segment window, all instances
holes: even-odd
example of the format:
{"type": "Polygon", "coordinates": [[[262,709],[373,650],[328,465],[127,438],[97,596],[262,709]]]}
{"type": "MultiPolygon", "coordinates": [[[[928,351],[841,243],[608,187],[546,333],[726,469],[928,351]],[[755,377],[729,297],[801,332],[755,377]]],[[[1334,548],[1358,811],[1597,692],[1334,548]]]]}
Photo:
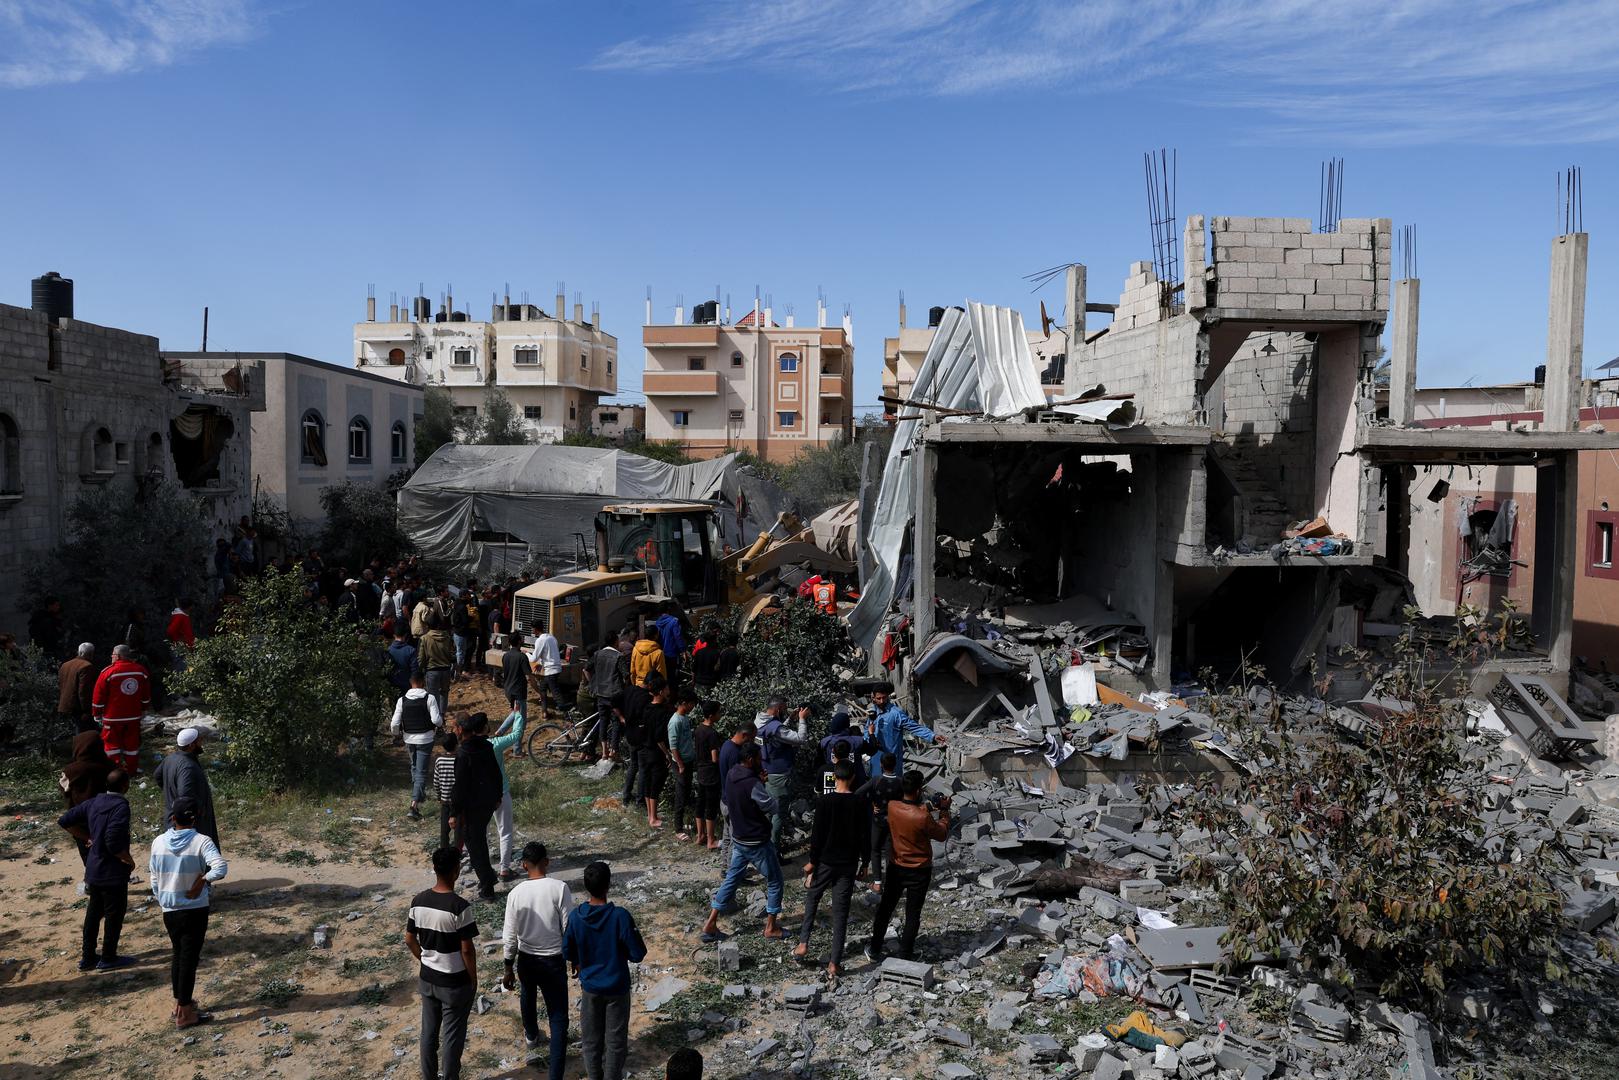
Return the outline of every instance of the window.
{"type": "Polygon", "coordinates": [[[1514,550],[1516,507],[1514,500],[1505,500],[1498,506],[1485,504],[1474,497],[1462,500],[1460,511],[1464,517],[1464,530],[1462,535],[1460,571],[1463,583],[1486,578],[1510,579],[1514,570],[1514,550]]]}
{"type": "Polygon", "coordinates": [[[693,371],[703,371],[706,367],[705,357],[697,356],[688,357],[688,370],[693,371]]]}
{"type": "Polygon", "coordinates": [[[614,362],[611,358],[606,361],[606,375],[613,375],[613,366],[614,362]]]}
{"type": "Polygon", "coordinates": [[[616,412],[603,412],[599,414],[599,423],[604,425],[617,424],[619,420],[619,414],[616,412]]]}
{"type": "Polygon", "coordinates": [[[1614,564],[1615,531],[1619,528],[1619,512],[1609,512],[1607,502],[1602,502],[1601,509],[1588,512],[1587,548],[1585,572],[1587,576],[1600,578],[1619,579],[1619,565],[1614,564]]]}
{"type": "Polygon", "coordinates": [[[312,409],[304,412],[301,423],[301,462],[324,467],[327,463],[324,439],[325,423],[319,412],[312,409]]]}
{"type": "Polygon", "coordinates": [[[575,402],[569,402],[569,421],[576,420],[577,416],[577,407],[575,402]]]}
{"type": "Polygon", "coordinates": [[[780,411],[777,413],[778,421],[778,426],[782,428],[791,428],[797,426],[797,420],[798,416],[797,412],[791,411],[780,411]]]}
{"type": "Polygon", "coordinates": [[[588,354],[584,353],[580,353],[580,370],[589,370],[588,354]]]}
{"type": "Polygon", "coordinates": [[[0,495],[11,496],[19,496],[22,491],[20,440],[20,430],[14,419],[8,414],[0,413],[0,495]]]}
{"type": "Polygon", "coordinates": [[[539,349],[535,347],[519,347],[514,350],[514,362],[518,365],[537,365],[539,361],[539,349]]]}
{"type": "Polygon", "coordinates": [[[127,465],[131,463],[130,445],[126,442],[115,442],[114,457],[116,464],[121,465],[127,465]]]}
{"type": "Polygon", "coordinates": [[[476,418],[478,414],[478,408],[474,405],[460,405],[454,407],[454,414],[458,420],[466,420],[476,418]]]}
{"type": "Polygon", "coordinates": [[[674,427],[686,427],[690,425],[691,413],[689,410],[674,410],[672,413],[672,422],[674,427]]]}
{"type": "Polygon", "coordinates": [[[471,349],[463,348],[457,348],[452,351],[452,364],[459,366],[469,366],[473,362],[471,349]]]}
{"type": "Polygon", "coordinates": [[[738,409],[729,410],[728,418],[730,423],[741,423],[744,419],[744,410],[738,409]]]}
{"type": "Polygon", "coordinates": [[[784,353],[779,356],[779,370],[783,373],[796,373],[798,370],[798,359],[796,355],[791,353],[784,353]]]}
{"type": "Polygon", "coordinates": [[[744,359],[742,351],[734,351],[731,357],[731,366],[734,368],[742,368],[744,359]]]}
{"type": "Polygon", "coordinates": [[[89,472],[99,476],[111,475],[115,470],[114,446],[111,434],[106,428],[97,428],[92,433],[90,443],[89,472]]]}
{"type": "Polygon", "coordinates": [[[425,359],[430,360],[434,358],[434,349],[430,346],[424,347],[424,355],[425,359]]]}
{"type": "Polygon", "coordinates": [[[406,460],[408,439],[406,427],[402,421],[394,423],[391,429],[390,440],[391,459],[393,463],[402,463],[406,460]]]}
{"type": "Polygon", "coordinates": [[[369,462],[371,454],[369,423],[362,417],[357,416],[352,418],[348,430],[349,444],[348,455],[350,462],[369,462]]]}
{"type": "Polygon", "coordinates": [[[403,349],[398,348],[394,348],[389,351],[388,358],[388,364],[395,366],[399,366],[404,364],[406,359],[403,349]]]}
{"type": "Polygon", "coordinates": [[[542,419],[542,406],[538,405],[524,405],[523,410],[524,420],[539,421],[542,419]]]}

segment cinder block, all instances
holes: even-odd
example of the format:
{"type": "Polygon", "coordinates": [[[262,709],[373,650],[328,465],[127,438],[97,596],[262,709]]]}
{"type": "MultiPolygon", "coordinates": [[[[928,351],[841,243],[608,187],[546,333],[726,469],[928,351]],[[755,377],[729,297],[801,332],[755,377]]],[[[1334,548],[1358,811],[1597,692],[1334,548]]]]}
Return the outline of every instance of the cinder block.
{"type": "Polygon", "coordinates": [[[1343,263],[1345,259],[1345,251],[1341,248],[1324,248],[1313,251],[1314,261],[1319,265],[1330,265],[1343,263]]]}
{"type": "Polygon", "coordinates": [[[1364,218],[1344,218],[1339,221],[1338,229],[1339,233],[1368,233],[1372,231],[1374,226],[1374,219],[1364,218]]]}
{"type": "Polygon", "coordinates": [[[1340,295],[1345,293],[1348,283],[1343,281],[1329,279],[1316,282],[1315,293],[1325,295],[1340,295]]]}
{"type": "Polygon", "coordinates": [[[1277,218],[1259,218],[1255,220],[1255,232],[1274,233],[1283,231],[1283,219],[1277,218]]]}
{"type": "Polygon", "coordinates": [[[1356,311],[1368,309],[1371,305],[1364,298],[1351,295],[1339,295],[1331,298],[1334,302],[1334,309],[1342,311],[1356,311]]]}
{"type": "Polygon", "coordinates": [[[1309,218],[1284,218],[1283,227],[1284,232],[1307,234],[1312,232],[1312,224],[1309,218]]]}
{"type": "Polygon", "coordinates": [[[1302,297],[1305,311],[1329,311],[1334,310],[1333,297],[1324,295],[1309,295],[1302,297]]]}
{"type": "Polygon", "coordinates": [[[1350,281],[1341,283],[1347,295],[1359,296],[1369,300],[1375,299],[1376,293],[1375,284],[1369,281],[1350,281]]]}
{"type": "Polygon", "coordinates": [[[1341,251],[1341,261],[1347,264],[1372,265],[1374,261],[1372,250],[1364,248],[1346,248],[1341,251]]]}
{"type": "Polygon", "coordinates": [[[1258,291],[1258,283],[1256,277],[1234,277],[1223,280],[1224,285],[1233,292],[1241,292],[1245,293],[1258,291]]]}
{"type": "Polygon", "coordinates": [[[1274,278],[1283,276],[1281,272],[1284,268],[1281,264],[1267,263],[1257,263],[1249,267],[1249,271],[1255,278],[1260,279],[1274,278]]]}

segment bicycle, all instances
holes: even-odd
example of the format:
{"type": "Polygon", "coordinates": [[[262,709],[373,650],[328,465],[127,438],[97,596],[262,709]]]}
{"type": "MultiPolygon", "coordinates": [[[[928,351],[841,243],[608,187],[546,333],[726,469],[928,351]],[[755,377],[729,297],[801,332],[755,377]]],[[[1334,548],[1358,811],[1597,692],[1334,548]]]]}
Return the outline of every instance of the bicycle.
{"type": "Polygon", "coordinates": [[[547,723],[536,727],[525,739],[525,754],[538,765],[561,767],[573,759],[583,762],[595,760],[596,749],[603,726],[602,712],[598,710],[588,716],[574,720],[568,724],[547,723]]]}

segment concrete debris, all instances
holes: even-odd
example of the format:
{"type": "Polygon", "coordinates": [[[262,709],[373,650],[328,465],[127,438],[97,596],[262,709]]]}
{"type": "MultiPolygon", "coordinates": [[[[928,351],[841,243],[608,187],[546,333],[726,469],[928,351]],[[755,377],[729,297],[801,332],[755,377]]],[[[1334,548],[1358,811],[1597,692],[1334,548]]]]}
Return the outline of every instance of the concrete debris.
{"type": "Polygon", "coordinates": [[[933,966],[922,962],[909,961],[896,957],[887,957],[878,971],[882,981],[912,986],[925,990],[930,990],[934,983],[935,975],[933,966]]]}
{"type": "Polygon", "coordinates": [[[689,982],[674,976],[666,976],[653,985],[646,993],[645,1008],[646,1012],[655,1012],[659,1009],[677,994],[688,988],[689,982]]]}

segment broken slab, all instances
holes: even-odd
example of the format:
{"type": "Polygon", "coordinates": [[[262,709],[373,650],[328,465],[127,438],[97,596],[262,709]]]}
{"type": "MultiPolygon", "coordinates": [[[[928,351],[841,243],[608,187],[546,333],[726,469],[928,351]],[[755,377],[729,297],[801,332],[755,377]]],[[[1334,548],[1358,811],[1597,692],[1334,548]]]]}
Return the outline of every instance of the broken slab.
{"type": "Polygon", "coordinates": [[[1179,970],[1195,968],[1212,968],[1221,962],[1226,953],[1219,940],[1229,930],[1228,926],[1211,927],[1178,927],[1161,930],[1142,929],[1137,935],[1137,947],[1154,967],[1161,970],[1179,970]]]}

